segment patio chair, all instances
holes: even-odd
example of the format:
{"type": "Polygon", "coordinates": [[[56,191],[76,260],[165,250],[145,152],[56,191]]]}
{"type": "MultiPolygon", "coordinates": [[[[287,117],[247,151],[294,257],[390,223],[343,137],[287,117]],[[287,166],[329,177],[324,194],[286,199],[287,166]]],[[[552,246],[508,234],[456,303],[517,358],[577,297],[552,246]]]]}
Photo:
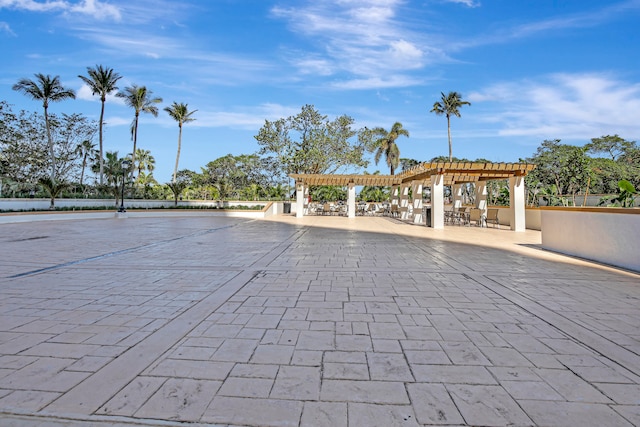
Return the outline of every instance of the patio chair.
{"type": "Polygon", "coordinates": [[[477,227],[478,226],[482,227],[483,223],[482,212],[482,210],[477,208],[471,208],[469,212],[469,224],[470,226],[473,221],[477,227]]]}
{"type": "Polygon", "coordinates": [[[324,215],[330,215],[332,214],[331,210],[331,206],[330,203],[326,202],[325,202],[323,206],[322,213],[324,215]]]}
{"type": "Polygon", "coordinates": [[[398,217],[399,215],[399,206],[396,204],[392,204],[390,209],[390,213],[391,217],[398,217]]]}
{"type": "Polygon", "coordinates": [[[500,228],[499,217],[498,219],[499,209],[488,209],[487,211],[487,215],[485,221],[488,225],[490,223],[494,224],[494,228],[496,225],[499,229],[500,228]]]}

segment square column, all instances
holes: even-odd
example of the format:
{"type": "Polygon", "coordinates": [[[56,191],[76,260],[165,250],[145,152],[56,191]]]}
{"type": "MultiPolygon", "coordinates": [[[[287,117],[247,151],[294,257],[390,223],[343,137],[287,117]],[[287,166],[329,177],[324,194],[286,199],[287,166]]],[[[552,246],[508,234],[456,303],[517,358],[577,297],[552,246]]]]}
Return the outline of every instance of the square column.
{"type": "Polygon", "coordinates": [[[511,230],[518,232],[523,232],[526,230],[525,211],[525,193],[524,176],[517,176],[509,178],[510,202],[510,213],[511,217],[510,226],[511,230]]]}
{"type": "Polygon", "coordinates": [[[296,217],[301,219],[304,215],[304,208],[305,194],[306,186],[302,183],[296,182],[296,217]]]}
{"type": "Polygon", "coordinates": [[[412,181],[413,206],[413,224],[421,224],[424,222],[422,213],[423,207],[423,183],[420,181],[412,181]]]}
{"type": "Polygon", "coordinates": [[[348,186],[348,201],[347,206],[348,218],[355,218],[356,216],[356,197],[355,184],[353,183],[349,183],[348,186]]]}
{"type": "Polygon", "coordinates": [[[401,192],[400,197],[400,207],[401,219],[404,220],[408,219],[409,196],[409,186],[405,184],[402,184],[400,188],[401,192]]]}
{"type": "Polygon", "coordinates": [[[432,207],[431,212],[431,220],[432,228],[437,229],[444,229],[444,175],[431,175],[431,203],[432,207]]]}
{"type": "Polygon", "coordinates": [[[487,212],[487,186],[486,181],[479,181],[475,183],[475,200],[476,200],[475,204],[476,208],[481,209],[481,215],[486,216],[487,212]]]}
{"type": "Polygon", "coordinates": [[[397,185],[393,185],[391,188],[391,204],[394,205],[399,205],[399,186],[397,185]]]}
{"type": "Polygon", "coordinates": [[[453,184],[452,187],[453,207],[456,211],[462,207],[462,184],[453,184]]]}

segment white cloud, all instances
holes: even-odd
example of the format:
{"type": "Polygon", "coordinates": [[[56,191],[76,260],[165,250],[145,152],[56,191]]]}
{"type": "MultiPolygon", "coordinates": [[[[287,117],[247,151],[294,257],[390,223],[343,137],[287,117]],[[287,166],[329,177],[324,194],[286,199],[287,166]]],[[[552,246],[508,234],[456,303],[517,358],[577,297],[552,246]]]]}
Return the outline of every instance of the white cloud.
{"type": "MultiPolygon", "coordinates": [[[[94,95],[88,85],[82,84],[80,88],[76,92],[76,99],[80,100],[100,102],[100,98],[99,95],[94,95]]],[[[114,92],[106,96],[106,104],[112,104],[125,105],[124,99],[115,96],[115,92],[114,92]]]]}
{"type": "Polygon", "coordinates": [[[69,6],[67,2],[62,0],[40,2],[33,0],[0,0],[0,8],[7,8],[37,12],[44,12],[58,10],[65,10],[69,6]]]}
{"type": "Polygon", "coordinates": [[[91,16],[100,20],[105,20],[112,17],[115,21],[120,21],[121,17],[120,9],[110,4],[96,0],[84,0],[81,2],[70,6],[69,11],[74,13],[78,13],[91,16]]]}
{"type": "Polygon", "coordinates": [[[544,138],[577,139],[587,140],[591,138],[607,134],[616,134],[633,136],[638,134],[637,121],[637,113],[640,109],[640,85],[618,80],[607,75],[595,74],[556,74],[534,81],[507,82],[494,85],[483,90],[469,95],[468,100],[476,104],[485,103],[488,110],[494,104],[495,112],[480,119],[489,123],[499,124],[499,136],[534,136],[544,138]]]}
{"type": "Polygon", "coordinates": [[[0,9],[5,8],[35,12],[54,12],[58,11],[68,14],[77,14],[89,16],[101,20],[112,18],[116,21],[121,19],[120,9],[108,3],[97,0],[83,0],[74,3],[62,0],[48,0],[44,1],[28,0],[0,0],[0,9]]]}
{"type": "Polygon", "coordinates": [[[425,82],[411,77],[398,74],[399,75],[389,76],[384,78],[378,77],[372,77],[364,79],[354,79],[336,82],[331,85],[333,87],[339,89],[349,89],[353,90],[374,89],[408,87],[419,85],[425,82]]]}
{"type": "Polygon", "coordinates": [[[469,7],[478,7],[480,6],[480,2],[473,0],[446,0],[447,2],[452,3],[456,3],[463,4],[469,7]]]}
{"type": "Polygon", "coordinates": [[[125,117],[111,116],[109,117],[105,117],[105,124],[109,126],[130,126],[132,122],[132,118],[130,117],[125,117]]]}
{"type": "Polygon", "coordinates": [[[300,55],[292,55],[290,62],[304,74],[315,71],[320,75],[326,76],[330,73],[337,76],[343,73],[354,76],[352,83],[342,87],[358,87],[357,81],[364,86],[368,86],[367,82],[381,82],[382,87],[389,87],[395,82],[406,80],[402,75],[408,70],[421,68],[439,52],[421,43],[425,35],[412,32],[406,22],[397,18],[400,7],[405,3],[399,0],[329,0],[321,2],[315,2],[302,7],[282,8],[273,8],[272,13],[275,17],[287,20],[292,30],[309,40],[314,46],[307,55],[315,60],[312,64],[323,66],[315,68],[309,67],[310,63],[299,60],[300,55]]]}
{"type": "Polygon", "coordinates": [[[477,34],[465,41],[449,42],[448,47],[452,51],[478,46],[507,43],[515,39],[534,37],[542,34],[547,35],[552,32],[558,32],[578,28],[592,28],[628,15],[633,11],[640,9],[640,0],[630,0],[583,12],[556,16],[547,19],[525,23],[518,25],[508,25],[495,33],[487,34],[477,34]]]}
{"type": "MultiPolygon", "coordinates": [[[[189,124],[189,126],[205,128],[227,127],[231,128],[254,131],[264,125],[265,120],[277,120],[281,118],[298,114],[300,111],[300,107],[289,107],[278,104],[267,103],[256,106],[250,106],[242,109],[242,111],[198,111],[195,116],[197,120],[189,124]]],[[[174,121],[171,126],[175,125],[174,121]]]]}
{"type": "Polygon", "coordinates": [[[16,36],[16,35],[12,30],[8,23],[6,22],[0,21],[0,33],[5,33],[11,36],[16,36]]]}

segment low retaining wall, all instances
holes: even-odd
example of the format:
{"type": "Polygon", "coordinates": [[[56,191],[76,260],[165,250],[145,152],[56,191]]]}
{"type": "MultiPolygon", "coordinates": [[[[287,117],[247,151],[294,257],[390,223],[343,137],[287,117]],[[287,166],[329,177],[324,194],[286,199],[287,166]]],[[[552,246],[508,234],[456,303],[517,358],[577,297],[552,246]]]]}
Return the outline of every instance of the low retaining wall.
{"type": "Polygon", "coordinates": [[[640,208],[589,208],[541,207],[542,246],[546,249],[608,264],[640,272],[640,208]]]}
{"type": "MultiPolygon", "coordinates": [[[[164,201],[151,201],[147,200],[140,204],[135,201],[125,201],[125,208],[133,208],[122,214],[117,213],[113,200],[106,199],[101,201],[111,202],[107,206],[114,209],[104,210],[84,210],[90,207],[102,207],[106,205],[98,200],[84,200],[87,204],[72,203],[79,199],[60,199],[61,203],[56,200],[56,207],[81,207],[85,209],[61,211],[47,211],[49,203],[47,198],[45,210],[30,212],[10,212],[0,213],[0,223],[9,223],[33,221],[83,219],[93,219],[149,217],[214,216],[249,218],[263,218],[283,212],[282,202],[224,202],[225,209],[173,209],[174,202],[164,205],[164,201]],[[260,210],[253,210],[243,209],[233,210],[234,205],[252,206],[259,205],[264,207],[260,210]]],[[[0,200],[0,209],[42,209],[38,204],[41,200],[27,199],[34,204],[25,204],[23,199],[12,199],[20,202],[9,205],[7,201],[12,202],[11,199],[0,200]]],[[[205,206],[215,206],[215,202],[183,202],[179,202],[179,206],[204,206],[204,203],[209,203],[205,206]]]]}
{"type": "MultiPolygon", "coordinates": [[[[7,211],[48,210],[50,205],[50,200],[47,198],[36,198],[32,199],[18,198],[0,198],[0,210],[7,211]]],[[[66,199],[63,198],[54,200],[56,208],[102,208],[104,207],[117,209],[120,204],[113,199],[66,199]]],[[[238,205],[249,206],[264,206],[269,202],[251,201],[224,201],[194,200],[184,201],[178,201],[178,207],[220,207],[231,208],[238,205]]],[[[124,202],[125,208],[150,209],[156,209],[161,208],[170,209],[175,207],[175,202],[171,200],[125,199],[124,202]]]]}

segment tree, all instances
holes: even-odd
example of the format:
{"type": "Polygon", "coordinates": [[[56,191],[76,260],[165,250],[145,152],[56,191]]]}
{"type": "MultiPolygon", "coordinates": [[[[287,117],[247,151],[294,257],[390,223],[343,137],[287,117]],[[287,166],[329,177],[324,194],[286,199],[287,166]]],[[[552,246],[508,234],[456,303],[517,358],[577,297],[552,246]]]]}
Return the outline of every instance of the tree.
{"type": "Polygon", "coordinates": [[[182,193],[192,182],[192,178],[193,172],[188,170],[182,170],[174,174],[173,181],[166,184],[172,192],[174,196],[174,206],[177,206],[179,198],[182,193]]]}
{"type": "Polygon", "coordinates": [[[400,158],[399,161],[399,165],[402,171],[406,171],[422,163],[421,161],[415,159],[405,158],[400,158]]]}
{"type": "MultiPolygon", "coordinates": [[[[117,151],[106,151],[104,163],[104,172],[107,189],[111,192],[115,199],[115,206],[118,206],[123,183],[123,173],[125,172],[122,167],[122,164],[125,158],[120,158],[117,151]]],[[[91,166],[93,171],[96,175],[99,171],[99,162],[91,166]]]]}
{"type": "Polygon", "coordinates": [[[202,168],[202,174],[204,182],[210,184],[215,184],[221,180],[227,181],[236,189],[243,190],[248,187],[255,185],[262,187],[268,186],[269,181],[264,170],[263,162],[257,154],[234,156],[229,154],[208,163],[205,168],[202,168]]]}
{"type": "Polygon", "coordinates": [[[395,169],[398,167],[400,158],[400,151],[395,141],[400,136],[404,136],[409,137],[409,133],[400,122],[396,122],[389,131],[379,127],[372,130],[373,134],[378,137],[373,141],[373,146],[376,151],[374,159],[377,165],[383,154],[387,165],[390,169],[390,174],[394,176],[395,169]]]}
{"type": "Polygon", "coordinates": [[[181,142],[182,130],[183,124],[196,120],[190,116],[198,110],[188,111],[188,105],[184,103],[173,102],[171,106],[164,109],[174,120],[178,122],[179,130],[178,145],[175,166],[172,181],[172,183],[176,184],[176,178],[178,170],[179,161],[181,149],[181,142]]]}
{"type": "MultiPolygon", "coordinates": [[[[81,173],[80,180],[80,186],[82,186],[84,177],[85,170],[89,160],[92,160],[96,155],[95,145],[92,141],[84,139],[76,148],[76,152],[82,159],[81,173]]],[[[103,172],[103,163],[104,162],[100,161],[100,168],[103,172]]]]}
{"type": "Polygon", "coordinates": [[[50,199],[50,210],[54,210],[55,206],[55,200],[66,187],[68,187],[68,183],[62,181],[58,181],[54,182],[48,177],[42,177],[37,181],[43,188],[45,192],[49,195],[50,199]]]}
{"type": "Polygon", "coordinates": [[[46,132],[42,115],[22,110],[17,114],[13,113],[9,104],[0,100],[0,159],[2,163],[2,176],[7,179],[22,184],[16,185],[16,189],[26,182],[32,188],[37,182],[38,178],[50,173],[48,162],[50,157],[47,146],[41,142],[47,139],[46,132]]]}
{"type": "Polygon", "coordinates": [[[78,76],[91,90],[93,95],[99,95],[101,102],[101,108],[99,126],[99,157],[100,161],[99,184],[103,185],[104,164],[103,139],[104,109],[107,95],[118,90],[116,83],[122,77],[111,68],[104,67],[97,64],[95,68],[87,67],[87,72],[88,76],[78,76]]]}
{"type": "Polygon", "coordinates": [[[560,140],[545,140],[538,149],[533,157],[526,159],[526,162],[535,164],[536,168],[526,176],[525,181],[528,185],[533,182],[538,182],[542,186],[543,192],[548,195],[549,189],[553,188],[556,192],[555,200],[561,200],[563,205],[568,203],[563,200],[563,196],[571,194],[575,201],[575,194],[586,186],[589,179],[590,167],[590,162],[585,152],[585,148],[560,143],[560,140]]]}
{"type": "Polygon", "coordinates": [[[135,158],[136,162],[133,169],[137,171],[139,177],[145,172],[152,173],[155,169],[155,159],[149,150],[137,149],[135,158]]]}
{"type": "Polygon", "coordinates": [[[84,140],[93,141],[97,130],[97,124],[94,120],[90,120],[85,116],[76,113],[67,115],[63,113],[61,116],[51,115],[50,120],[51,132],[54,143],[54,150],[56,158],[56,175],[57,179],[68,182],[75,181],[77,182],[82,171],[81,155],[77,148],[84,140]]]}
{"type": "Polygon", "coordinates": [[[343,168],[354,167],[364,167],[369,163],[362,158],[368,141],[363,136],[369,134],[356,132],[352,128],[354,121],[351,117],[345,115],[338,117],[333,121],[329,121],[326,116],[322,115],[311,105],[305,105],[299,114],[274,121],[266,120],[258,135],[254,136],[261,148],[259,152],[271,166],[275,182],[284,182],[287,175],[294,173],[314,174],[329,173],[334,173],[343,168]],[[349,141],[358,134],[358,140],[353,143],[349,141]]]}
{"type": "Polygon", "coordinates": [[[158,117],[158,108],[154,105],[162,102],[162,98],[158,97],[152,97],[152,91],[148,90],[145,86],[132,85],[131,87],[126,87],[123,92],[119,92],[115,95],[124,99],[127,106],[133,108],[135,112],[134,119],[131,126],[131,133],[133,142],[131,175],[133,172],[133,165],[135,165],[135,158],[137,147],[137,139],[139,116],[141,112],[152,114],[154,117],[158,117]]]}
{"type": "Polygon", "coordinates": [[[635,142],[625,140],[617,135],[606,135],[599,138],[592,138],[590,143],[588,143],[585,147],[587,151],[594,154],[605,153],[614,161],[635,145],[635,142]]]}
{"type": "Polygon", "coordinates": [[[13,85],[12,89],[22,93],[34,100],[42,101],[43,105],[45,121],[51,166],[50,178],[52,183],[55,183],[56,177],[56,171],[54,145],[51,133],[48,111],[49,102],[58,102],[70,98],[75,100],[75,91],[65,88],[61,85],[59,76],[52,77],[37,72],[35,81],[24,78],[19,80],[16,84],[13,85]]]}
{"type": "Polygon", "coordinates": [[[432,112],[438,115],[445,115],[447,119],[448,140],[449,148],[449,161],[452,162],[452,143],[450,125],[450,120],[451,114],[461,118],[459,110],[463,105],[471,105],[470,102],[463,101],[461,97],[462,95],[454,91],[446,95],[441,92],[441,100],[434,103],[433,107],[430,112],[432,112]]]}
{"type": "Polygon", "coordinates": [[[617,135],[608,135],[598,138],[592,138],[590,143],[584,145],[588,152],[595,154],[605,154],[607,157],[597,157],[592,160],[592,167],[593,175],[592,177],[593,191],[603,193],[616,193],[619,189],[618,182],[624,179],[628,180],[634,184],[640,184],[640,157],[636,154],[634,159],[634,152],[639,154],[635,141],[627,141],[617,135]]]}

